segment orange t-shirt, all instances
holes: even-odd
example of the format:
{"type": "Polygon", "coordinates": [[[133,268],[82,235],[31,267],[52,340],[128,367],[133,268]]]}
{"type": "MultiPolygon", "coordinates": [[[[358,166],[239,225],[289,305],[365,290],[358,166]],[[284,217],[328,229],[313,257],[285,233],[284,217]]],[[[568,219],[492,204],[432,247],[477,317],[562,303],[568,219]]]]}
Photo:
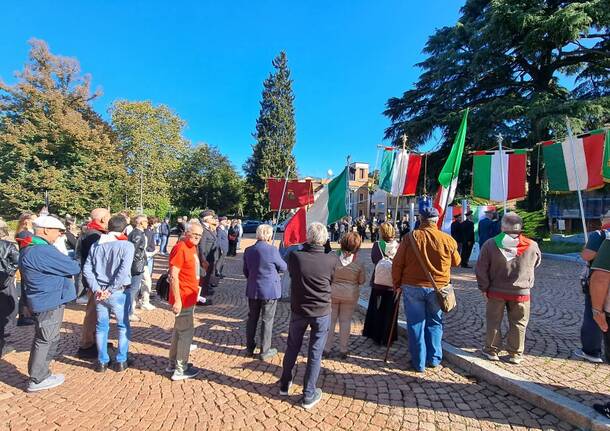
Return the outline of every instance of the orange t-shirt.
{"type": "MultiPolygon", "coordinates": [[[[173,248],[170,255],[169,262],[170,268],[175,267],[180,269],[179,276],[179,288],[182,305],[184,309],[195,305],[199,294],[199,283],[200,265],[197,252],[197,247],[193,245],[187,240],[180,240],[173,248]]],[[[173,305],[174,303],[173,291],[170,288],[169,303],[173,305]]]]}

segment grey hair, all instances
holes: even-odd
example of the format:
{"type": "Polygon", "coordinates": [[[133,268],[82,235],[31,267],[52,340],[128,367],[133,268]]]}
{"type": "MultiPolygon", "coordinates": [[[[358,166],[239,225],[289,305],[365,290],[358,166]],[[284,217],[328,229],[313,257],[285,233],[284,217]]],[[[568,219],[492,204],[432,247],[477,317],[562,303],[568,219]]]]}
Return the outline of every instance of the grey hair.
{"type": "Polygon", "coordinates": [[[502,217],[501,228],[502,232],[509,233],[521,233],[523,226],[523,221],[521,217],[517,214],[513,212],[508,212],[502,217]]]}
{"type": "Polygon", "coordinates": [[[9,232],[7,223],[2,219],[0,217],[0,239],[4,238],[9,236],[9,232]]]}
{"type": "Polygon", "coordinates": [[[141,215],[137,215],[134,222],[136,226],[144,219],[148,220],[148,217],[146,215],[140,214],[141,215]]]}
{"type": "Polygon", "coordinates": [[[317,222],[313,222],[308,226],[307,231],[307,243],[314,245],[323,245],[327,242],[328,238],[328,232],[325,226],[321,223],[317,222]]]}
{"type": "Polygon", "coordinates": [[[191,219],[186,225],[185,232],[192,232],[192,228],[195,226],[199,226],[197,227],[203,228],[200,222],[196,219],[191,219]]]}
{"type": "Polygon", "coordinates": [[[262,241],[269,241],[272,239],[273,231],[273,227],[268,224],[262,224],[257,227],[256,232],[256,239],[262,241]]]}

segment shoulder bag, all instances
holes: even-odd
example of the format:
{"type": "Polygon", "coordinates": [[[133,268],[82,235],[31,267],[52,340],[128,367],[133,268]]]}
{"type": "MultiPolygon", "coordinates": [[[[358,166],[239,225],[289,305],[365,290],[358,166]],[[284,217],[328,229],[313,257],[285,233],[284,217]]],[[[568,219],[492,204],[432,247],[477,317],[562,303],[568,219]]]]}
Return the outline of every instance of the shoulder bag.
{"type": "Polygon", "coordinates": [[[426,266],[413,236],[412,232],[407,235],[408,236],[417,259],[422,269],[435,290],[436,296],[440,307],[443,312],[449,312],[455,308],[457,304],[454,289],[451,284],[439,288],[433,278],[426,266]]]}

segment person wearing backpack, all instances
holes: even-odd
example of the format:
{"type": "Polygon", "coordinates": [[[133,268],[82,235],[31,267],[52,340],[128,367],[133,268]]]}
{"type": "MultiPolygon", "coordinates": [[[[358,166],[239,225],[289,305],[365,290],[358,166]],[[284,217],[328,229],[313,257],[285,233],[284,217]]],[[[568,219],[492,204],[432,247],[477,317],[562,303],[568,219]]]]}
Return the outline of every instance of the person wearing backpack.
{"type": "Polygon", "coordinates": [[[371,291],[363,331],[363,335],[371,339],[380,345],[385,345],[389,342],[391,343],[397,339],[397,335],[395,331],[390,339],[391,327],[397,323],[393,315],[395,295],[392,285],[392,261],[398,248],[398,243],[395,238],[396,232],[393,226],[387,222],[383,222],[379,228],[381,239],[373,244],[370,257],[375,265],[371,282],[371,291]]]}
{"type": "Polygon", "coordinates": [[[7,335],[14,330],[16,323],[18,296],[15,279],[15,275],[18,267],[19,253],[15,244],[5,239],[9,236],[8,227],[4,220],[0,220],[0,358],[7,354],[15,351],[14,347],[7,342],[7,335]]]}
{"type": "Polygon", "coordinates": [[[336,322],[339,321],[340,344],[340,359],[346,359],[352,318],[360,293],[360,286],[365,282],[365,269],[363,264],[356,259],[362,240],[356,232],[350,232],[340,240],[341,249],[338,253],[339,261],[336,266],[334,279],[331,285],[331,324],[324,350],[325,357],[330,357],[330,351],[333,345],[336,322]]]}

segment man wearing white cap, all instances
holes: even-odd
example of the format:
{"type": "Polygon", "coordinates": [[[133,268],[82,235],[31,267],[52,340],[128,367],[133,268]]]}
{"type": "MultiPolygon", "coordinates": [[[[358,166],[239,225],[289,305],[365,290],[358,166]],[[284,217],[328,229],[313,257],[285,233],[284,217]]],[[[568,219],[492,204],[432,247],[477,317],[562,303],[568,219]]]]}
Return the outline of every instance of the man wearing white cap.
{"type": "Polygon", "coordinates": [[[25,281],[27,301],[35,320],[35,334],[28,364],[28,372],[30,376],[30,381],[26,391],[31,392],[48,389],[61,385],[64,381],[64,376],[60,374],[51,374],[49,367],[50,362],[55,355],[59,343],[61,323],[63,319],[64,305],[77,297],[72,277],[80,272],[80,267],[77,261],[61,253],[53,244],[65,229],[61,221],[51,216],[40,216],[34,223],[34,235],[31,240],[22,251],[19,261],[19,267],[23,281],[25,281]]]}

